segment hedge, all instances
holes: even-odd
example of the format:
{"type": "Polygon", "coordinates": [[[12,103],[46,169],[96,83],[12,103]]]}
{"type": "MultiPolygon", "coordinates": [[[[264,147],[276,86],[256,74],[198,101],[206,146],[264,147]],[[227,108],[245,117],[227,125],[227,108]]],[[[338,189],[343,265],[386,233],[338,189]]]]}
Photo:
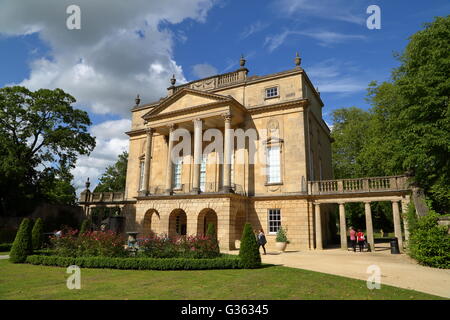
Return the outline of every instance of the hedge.
{"type": "Polygon", "coordinates": [[[0,245],[0,252],[9,252],[11,249],[13,244],[11,243],[3,243],[1,244],[0,245]]]}
{"type": "Polygon", "coordinates": [[[239,258],[233,258],[197,259],[175,258],[122,258],[100,257],[68,257],[54,256],[32,255],[27,257],[26,263],[39,265],[66,267],[72,265],[76,265],[80,267],[91,268],[131,269],[138,270],[194,270],[217,269],[238,269],[242,268],[239,258]]]}
{"type": "Polygon", "coordinates": [[[9,255],[9,260],[14,263],[21,263],[25,261],[27,256],[32,253],[32,247],[31,230],[32,228],[30,219],[24,218],[21,223],[9,255]]]}
{"type": "Polygon", "coordinates": [[[252,229],[251,224],[246,223],[244,227],[243,233],[241,239],[240,249],[239,254],[243,268],[249,269],[252,268],[257,268],[261,266],[261,259],[259,251],[259,246],[257,242],[256,237],[252,229]]]}

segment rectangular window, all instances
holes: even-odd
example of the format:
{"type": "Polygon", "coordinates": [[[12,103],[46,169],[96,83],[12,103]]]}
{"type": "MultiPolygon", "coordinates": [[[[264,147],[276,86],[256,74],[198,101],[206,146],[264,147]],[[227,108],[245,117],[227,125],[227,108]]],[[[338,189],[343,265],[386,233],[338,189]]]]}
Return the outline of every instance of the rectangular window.
{"type": "Polygon", "coordinates": [[[269,234],[275,234],[280,229],[281,225],[281,213],[280,209],[269,209],[268,212],[268,226],[269,234]]]}
{"type": "Polygon", "coordinates": [[[182,165],[182,159],[180,158],[178,158],[176,162],[174,164],[174,168],[173,172],[174,176],[173,177],[173,181],[174,189],[179,189],[182,187],[181,183],[182,165]]]}
{"type": "Polygon", "coordinates": [[[280,161],[280,148],[277,144],[277,146],[269,146],[267,150],[267,183],[281,183],[280,161]]]}
{"type": "Polygon", "coordinates": [[[200,168],[200,191],[205,192],[206,180],[206,169],[207,159],[207,155],[203,155],[202,160],[202,162],[200,168]]]}
{"type": "Polygon", "coordinates": [[[143,190],[144,186],[143,187],[144,179],[144,161],[140,161],[139,169],[140,174],[139,179],[139,191],[142,190],[143,190]]]}
{"type": "Polygon", "coordinates": [[[278,87],[271,87],[273,88],[269,88],[265,90],[266,94],[266,98],[277,97],[279,95],[278,92],[278,87]]]}

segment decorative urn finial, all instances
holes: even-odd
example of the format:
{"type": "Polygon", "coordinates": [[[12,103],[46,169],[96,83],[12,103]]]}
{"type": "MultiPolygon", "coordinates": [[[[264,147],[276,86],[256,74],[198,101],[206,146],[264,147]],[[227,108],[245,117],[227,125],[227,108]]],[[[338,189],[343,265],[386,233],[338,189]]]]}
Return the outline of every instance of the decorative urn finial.
{"type": "Polygon", "coordinates": [[[246,61],[244,58],[243,54],[241,54],[240,62],[240,66],[242,69],[245,65],[246,61]]]}
{"type": "Polygon", "coordinates": [[[174,86],[176,82],[176,79],[174,73],[172,77],[170,80],[172,86],[174,86]]]}
{"type": "Polygon", "coordinates": [[[295,61],[295,65],[298,67],[299,67],[301,63],[301,59],[298,52],[296,52],[296,56],[294,60],[295,61]]]}
{"type": "Polygon", "coordinates": [[[87,190],[89,190],[90,184],[89,177],[88,177],[86,182],[85,185],[87,190]]]}
{"type": "Polygon", "coordinates": [[[136,99],[135,97],[135,102],[137,106],[139,105],[141,100],[139,95],[138,93],[136,99]]]}

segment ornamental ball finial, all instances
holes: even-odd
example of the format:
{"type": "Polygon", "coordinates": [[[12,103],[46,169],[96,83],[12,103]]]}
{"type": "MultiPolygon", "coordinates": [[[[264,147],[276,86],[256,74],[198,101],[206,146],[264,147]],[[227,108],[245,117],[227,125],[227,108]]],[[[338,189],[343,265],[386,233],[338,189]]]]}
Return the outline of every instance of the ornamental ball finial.
{"type": "Polygon", "coordinates": [[[90,185],[89,177],[88,177],[86,182],[85,184],[87,191],[89,189],[90,185]]]}
{"type": "Polygon", "coordinates": [[[295,61],[295,65],[298,67],[299,67],[301,63],[301,59],[298,52],[296,52],[296,56],[294,60],[295,61]]]}
{"type": "Polygon", "coordinates": [[[138,93],[135,99],[135,102],[137,106],[139,105],[141,100],[139,95],[138,93]]]}
{"type": "Polygon", "coordinates": [[[172,77],[170,80],[172,86],[174,86],[176,82],[176,79],[174,73],[172,77]]]}
{"type": "Polygon", "coordinates": [[[241,68],[245,66],[246,60],[244,58],[243,54],[241,54],[240,62],[240,66],[241,68]]]}

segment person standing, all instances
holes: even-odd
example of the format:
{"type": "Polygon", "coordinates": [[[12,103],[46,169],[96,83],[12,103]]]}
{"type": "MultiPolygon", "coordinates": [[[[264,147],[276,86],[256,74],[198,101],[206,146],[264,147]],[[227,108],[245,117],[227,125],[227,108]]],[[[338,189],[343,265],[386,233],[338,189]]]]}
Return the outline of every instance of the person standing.
{"type": "Polygon", "coordinates": [[[356,252],[356,232],[354,228],[352,227],[349,228],[350,239],[351,247],[352,247],[354,252],[356,252]]]}
{"type": "Polygon", "coordinates": [[[266,252],[265,245],[267,242],[263,229],[260,229],[260,231],[258,235],[258,241],[259,247],[262,246],[263,248],[264,253],[262,254],[266,255],[266,252]]]}
{"type": "Polygon", "coordinates": [[[357,236],[357,240],[360,251],[361,252],[363,251],[365,240],[365,238],[364,233],[360,230],[362,229],[358,229],[358,231],[356,235],[357,236]]]}

